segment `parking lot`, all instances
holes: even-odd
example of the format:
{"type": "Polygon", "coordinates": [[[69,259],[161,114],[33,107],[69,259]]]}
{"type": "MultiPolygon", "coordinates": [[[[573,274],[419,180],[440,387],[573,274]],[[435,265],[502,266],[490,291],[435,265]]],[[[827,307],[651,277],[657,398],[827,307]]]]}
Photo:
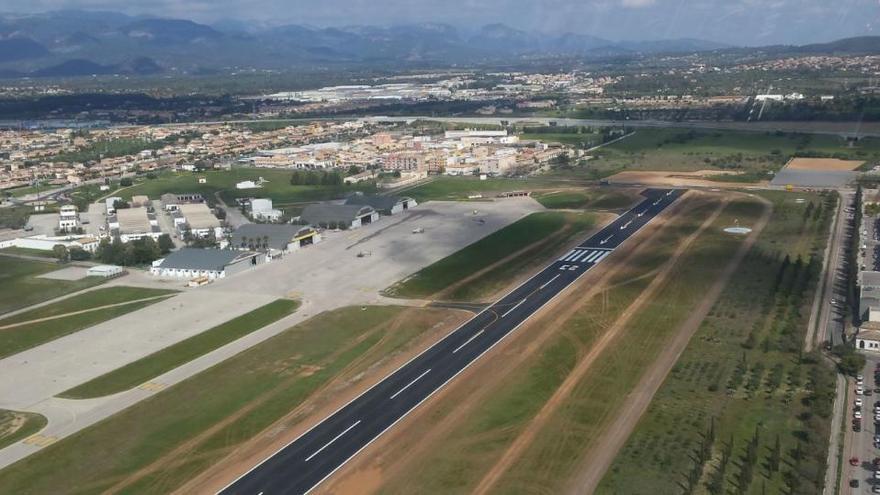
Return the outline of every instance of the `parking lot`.
{"type": "Polygon", "coordinates": [[[880,357],[868,357],[864,373],[850,386],[848,395],[849,399],[848,408],[850,427],[847,431],[849,451],[844,453],[848,462],[843,469],[843,480],[846,487],[842,493],[857,494],[880,493],[880,367],[880,357]]]}

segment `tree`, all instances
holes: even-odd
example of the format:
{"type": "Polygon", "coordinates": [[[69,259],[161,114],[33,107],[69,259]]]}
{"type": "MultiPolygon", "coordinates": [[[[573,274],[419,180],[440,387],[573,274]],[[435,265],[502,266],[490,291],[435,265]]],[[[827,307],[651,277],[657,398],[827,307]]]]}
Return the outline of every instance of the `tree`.
{"type": "Polygon", "coordinates": [[[128,187],[133,185],[133,182],[131,178],[122,178],[120,181],[120,186],[124,187],[128,187]]]}
{"type": "Polygon", "coordinates": [[[122,200],[115,200],[113,206],[115,210],[126,209],[130,208],[130,204],[129,203],[122,200]]]}
{"type": "Polygon", "coordinates": [[[53,255],[59,262],[65,262],[69,261],[69,257],[70,257],[68,249],[64,245],[60,244],[55,244],[52,249],[53,255]]]}
{"type": "Polygon", "coordinates": [[[73,261],[83,261],[91,259],[91,254],[81,248],[75,247],[69,248],[69,258],[73,261]]]}
{"type": "Polygon", "coordinates": [[[162,255],[166,255],[174,248],[174,244],[169,234],[161,234],[158,239],[158,244],[159,250],[162,255]]]}

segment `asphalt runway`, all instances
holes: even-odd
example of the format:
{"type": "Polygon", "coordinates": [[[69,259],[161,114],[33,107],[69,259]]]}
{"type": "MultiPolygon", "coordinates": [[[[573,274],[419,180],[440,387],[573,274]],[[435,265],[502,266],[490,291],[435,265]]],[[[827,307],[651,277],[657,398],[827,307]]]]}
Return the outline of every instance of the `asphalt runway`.
{"type": "Polygon", "coordinates": [[[552,263],[540,272],[394,372],[227,486],[219,493],[249,495],[304,494],[316,487],[358,453],[493,347],[591,268],[600,262],[625,241],[678,198],[685,191],[672,189],[648,189],[642,193],[646,199],[552,263]]]}

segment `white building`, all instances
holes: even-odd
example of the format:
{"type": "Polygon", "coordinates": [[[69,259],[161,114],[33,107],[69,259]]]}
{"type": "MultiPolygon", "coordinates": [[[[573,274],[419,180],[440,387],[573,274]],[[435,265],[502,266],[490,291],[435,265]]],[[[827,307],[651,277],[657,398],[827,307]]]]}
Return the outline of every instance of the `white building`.
{"type": "Polygon", "coordinates": [[[117,276],[122,275],[123,271],[121,267],[114,265],[99,265],[87,268],[87,276],[95,276],[99,277],[108,278],[117,276]]]}
{"type": "Polygon", "coordinates": [[[221,278],[244,271],[265,262],[267,256],[263,253],[225,249],[209,249],[183,248],[170,254],[165,258],[154,261],[150,270],[151,274],[158,277],[179,278],[192,278],[206,277],[211,280],[221,278]]]}
{"type": "Polygon", "coordinates": [[[278,221],[281,217],[283,213],[281,210],[273,208],[273,203],[271,199],[258,198],[251,200],[250,204],[251,214],[255,219],[273,222],[278,221]]]}
{"type": "Polygon", "coordinates": [[[60,208],[59,215],[59,229],[63,231],[68,231],[79,227],[78,211],[76,205],[65,205],[60,208]]]}
{"type": "Polygon", "coordinates": [[[175,224],[182,233],[188,229],[194,237],[206,238],[213,234],[217,240],[223,236],[222,226],[219,220],[204,203],[194,203],[192,204],[181,204],[176,212],[174,212],[174,220],[175,224]]]}
{"type": "Polygon", "coordinates": [[[262,186],[254,181],[244,181],[236,183],[236,188],[240,190],[249,189],[261,188],[262,186]]]}

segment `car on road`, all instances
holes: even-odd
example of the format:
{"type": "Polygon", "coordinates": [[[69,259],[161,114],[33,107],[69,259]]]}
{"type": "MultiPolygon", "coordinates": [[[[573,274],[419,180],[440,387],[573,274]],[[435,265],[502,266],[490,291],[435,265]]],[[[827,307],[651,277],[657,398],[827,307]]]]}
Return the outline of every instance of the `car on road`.
{"type": "Polygon", "coordinates": [[[849,483],[849,486],[853,488],[858,488],[859,486],[859,480],[857,479],[851,479],[849,483]]]}
{"type": "Polygon", "coordinates": [[[860,462],[859,458],[857,457],[854,457],[850,458],[849,462],[851,466],[858,466],[860,462]]]}
{"type": "MultiPolygon", "coordinates": [[[[857,410],[855,410],[853,414],[855,419],[861,419],[862,417],[861,411],[857,410]]],[[[875,421],[877,418],[877,416],[875,416],[875,421]]]]}

